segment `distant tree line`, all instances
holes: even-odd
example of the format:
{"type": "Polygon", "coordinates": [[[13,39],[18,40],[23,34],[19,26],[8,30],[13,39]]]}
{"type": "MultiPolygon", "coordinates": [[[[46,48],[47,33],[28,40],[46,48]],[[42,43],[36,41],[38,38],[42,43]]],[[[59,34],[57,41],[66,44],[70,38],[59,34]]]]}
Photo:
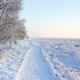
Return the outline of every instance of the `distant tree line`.
{"type": "Polygon", "coordinates": [[[22,39],[26,37],[26,30],[24,25],[24,21],[25,20],[21,19],[20,20],[19,13],[22,8],[22,0],[0,0],[0,42],[5,42],[12,39],[17,39],[15,40],[20,39],[22,39]]]}

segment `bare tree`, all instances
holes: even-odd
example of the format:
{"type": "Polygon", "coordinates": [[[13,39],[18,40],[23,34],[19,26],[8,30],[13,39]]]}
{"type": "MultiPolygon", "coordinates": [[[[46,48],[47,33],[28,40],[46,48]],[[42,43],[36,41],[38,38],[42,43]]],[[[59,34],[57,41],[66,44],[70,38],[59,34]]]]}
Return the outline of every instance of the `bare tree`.
{"type": "Polygon", "coordinates": [[[24,20],[21,20],[19,17],[19,13],[22,8],[22,4],[21,1],[23,0],[0,0],[0,42],[5,41],[5,42],[11,39],[22,39],[26,37],[26,32],[24,24],[24,20]]]}

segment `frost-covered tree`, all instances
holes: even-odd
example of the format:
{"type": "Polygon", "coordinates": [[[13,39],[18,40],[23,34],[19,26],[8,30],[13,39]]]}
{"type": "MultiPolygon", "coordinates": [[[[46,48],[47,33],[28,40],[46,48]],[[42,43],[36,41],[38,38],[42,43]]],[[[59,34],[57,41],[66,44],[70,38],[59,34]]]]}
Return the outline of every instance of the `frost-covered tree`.
{"type": "Polygon", "coordinates": [[[0,0],[0,42],[5,41],[5,42],[11,39],[21,39],[25,38],[26,34],[26,32],[24,24],[24,20],[21,20],[19,17],[19,13],[22,8],[22,2],[21,4],[22,0],[0,0]]]}

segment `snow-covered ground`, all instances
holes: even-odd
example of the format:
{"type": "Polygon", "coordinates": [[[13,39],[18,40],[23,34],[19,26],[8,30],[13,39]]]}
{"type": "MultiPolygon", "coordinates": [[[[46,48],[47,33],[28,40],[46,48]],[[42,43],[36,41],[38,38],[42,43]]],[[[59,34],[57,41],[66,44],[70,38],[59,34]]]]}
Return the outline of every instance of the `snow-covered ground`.
{"type": "Polygon", "coordinates": [[[27,40],[23,40],[23,41],[14,42],[10,43],[9,42],[5,44],[0,44],[0,80],[14,80],[15,75],[17,74],[18,70],[20,67],[23,61],[24,57],[26,54],[28,50],[27,45],[26,47],[27,43],[27,40]]]}
{"type": "Polygon", "coordinates": [[[52,69],[53,75],[55,72],[56,76],[60,79],[58,80],[80,80],[80,40],[70,40],[66,39],[68,40],[62,39],[64,40],[58,39],[60,40],[56,39],[58,40],[54,39],[38,39],[33,41],[35,41],[35,42],[39,43],[42,49],[43,49],[42,52],[45,58],[48,62],[50,66],[50,68],[52,69]]]}
{"type": "Polygon", "coordinates": [[[4,44],[0,44],[0,80],[80,80],[80,40],[74,40],[66,39],[68,40],[62,39],[64,40],[58,39],[34,39],[28,40],[24,39],[26,40],[15,42],[17,43],[12,42],[11,45],[8,43],[4,44]]]}
{"type": "Polygon", "coordinates": [[[21,67],[19,70],[18,74],[16,76],[16,80],[57,80],[59,79],[55,76],[57,75],[52,75],[49,67],[48,64],[43,57],[42,52],[42,48],[38,46],[34,43],[33,44],[30,40],[28,46],[30,49],[29,51],[25,57],[21,67]]]}

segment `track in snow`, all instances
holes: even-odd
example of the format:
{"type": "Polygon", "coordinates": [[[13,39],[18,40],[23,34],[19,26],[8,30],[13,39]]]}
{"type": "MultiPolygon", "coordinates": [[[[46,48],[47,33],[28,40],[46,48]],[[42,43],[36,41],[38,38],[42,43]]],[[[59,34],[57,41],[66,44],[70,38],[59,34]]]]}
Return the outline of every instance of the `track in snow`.
{"type": "Polygon", "coordinates": [[[38,46],[37,46],[30,41],[29,42],[28,46],[30,49],[28,53],[27,53],[25,57],[21,67],[17,75],[16,76],[16,80],[58,80],[58,79],[55,74],[53,75],[52,75],[49,67],[47,63],[43,57],[42,54],[42,49],[38,46]]]}

